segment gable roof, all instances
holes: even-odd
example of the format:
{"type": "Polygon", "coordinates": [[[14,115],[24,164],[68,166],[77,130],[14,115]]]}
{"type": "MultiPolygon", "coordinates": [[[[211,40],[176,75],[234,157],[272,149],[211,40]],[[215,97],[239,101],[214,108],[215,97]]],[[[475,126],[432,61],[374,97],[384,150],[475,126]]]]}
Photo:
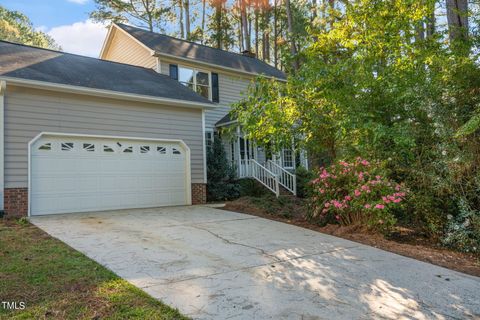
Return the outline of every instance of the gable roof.
{"type": "Polygon", "coordinates": [[[181,100],[196,103],[200,105],[209,104],[213,105],[210,101],[165,75],[160,74],[150,69],[88,57],[8,42],[0,40],[0,79],[3,77],[37,81],[60,85],[64,85],[112,91],[156,98],[164,98],[170,100],[181,100]]]}
{"type": "Polygon", "coordinates": [[[115,25],[129,34],[145,46],[161,55],[161,54],[194,60],[200,62],[217,65],[217,66],[240,71],[273,77],[280,79],[286,79],[285,74],[281,71],[266,63],[256,58],[211,47],[180,39],[146,30],[139,28],[119,23],[115,25]]]}

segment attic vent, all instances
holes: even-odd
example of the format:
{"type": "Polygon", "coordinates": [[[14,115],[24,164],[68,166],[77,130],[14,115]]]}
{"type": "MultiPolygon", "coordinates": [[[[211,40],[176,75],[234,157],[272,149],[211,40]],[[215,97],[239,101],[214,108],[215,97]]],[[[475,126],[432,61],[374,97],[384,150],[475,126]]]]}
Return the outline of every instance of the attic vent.
{"type": "Polygon", "coordinates": [[[248,50],[245,50],[241,52],[241,54],[248,57],[255,58],[256,56],[256,54],[248,50]]]}

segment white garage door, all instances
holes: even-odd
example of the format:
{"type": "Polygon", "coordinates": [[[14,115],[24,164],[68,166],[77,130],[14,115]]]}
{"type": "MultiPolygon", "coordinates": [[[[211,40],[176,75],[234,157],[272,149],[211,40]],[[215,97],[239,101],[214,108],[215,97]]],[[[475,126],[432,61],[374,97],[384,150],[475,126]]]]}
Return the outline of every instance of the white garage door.
{"type": "Polygon", "coordinates": [[[182,142],[162,140],[144,140],[128,138],[115,138],[84,136],[66,136],[44,135],[30,144],[30,215],[37,215],[130,208],[139,208],[190,204],[189,181],[189,152],[182,142]]]}

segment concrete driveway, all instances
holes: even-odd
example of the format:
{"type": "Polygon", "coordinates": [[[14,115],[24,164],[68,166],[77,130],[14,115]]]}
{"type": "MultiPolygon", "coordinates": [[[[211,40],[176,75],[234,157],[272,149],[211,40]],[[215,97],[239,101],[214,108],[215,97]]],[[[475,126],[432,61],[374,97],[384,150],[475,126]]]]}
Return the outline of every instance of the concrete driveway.
{"type": "Polygon", "coordinates": [[[301,228],[252,216],[200,206],[194,206],[33,217],[32,222],[50,234],[90,257],[156,298],[179,309],[183,314],[200,319],[369,319],[373,318],[392,319],[437,319],[480,318],[480,279],[363,245],[301,228]]]}

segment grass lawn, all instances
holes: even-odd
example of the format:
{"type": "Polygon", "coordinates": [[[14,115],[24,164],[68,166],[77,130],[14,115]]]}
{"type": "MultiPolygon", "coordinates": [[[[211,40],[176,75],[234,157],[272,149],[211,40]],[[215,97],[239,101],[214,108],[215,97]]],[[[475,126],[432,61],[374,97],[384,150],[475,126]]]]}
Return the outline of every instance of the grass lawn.
{"type": "Polygon", "coordinates": [[[48,235],[41,230],[26,222],[6,221],[0,219],[0,301],[23,301],[26,305],[26,309],[14,311],[5,310],[0,303],[0,319],[130,319],[134,318],[143,319],[186,319],[178,311],[167,306],[156,300],[87,257],[48,235]]]}

